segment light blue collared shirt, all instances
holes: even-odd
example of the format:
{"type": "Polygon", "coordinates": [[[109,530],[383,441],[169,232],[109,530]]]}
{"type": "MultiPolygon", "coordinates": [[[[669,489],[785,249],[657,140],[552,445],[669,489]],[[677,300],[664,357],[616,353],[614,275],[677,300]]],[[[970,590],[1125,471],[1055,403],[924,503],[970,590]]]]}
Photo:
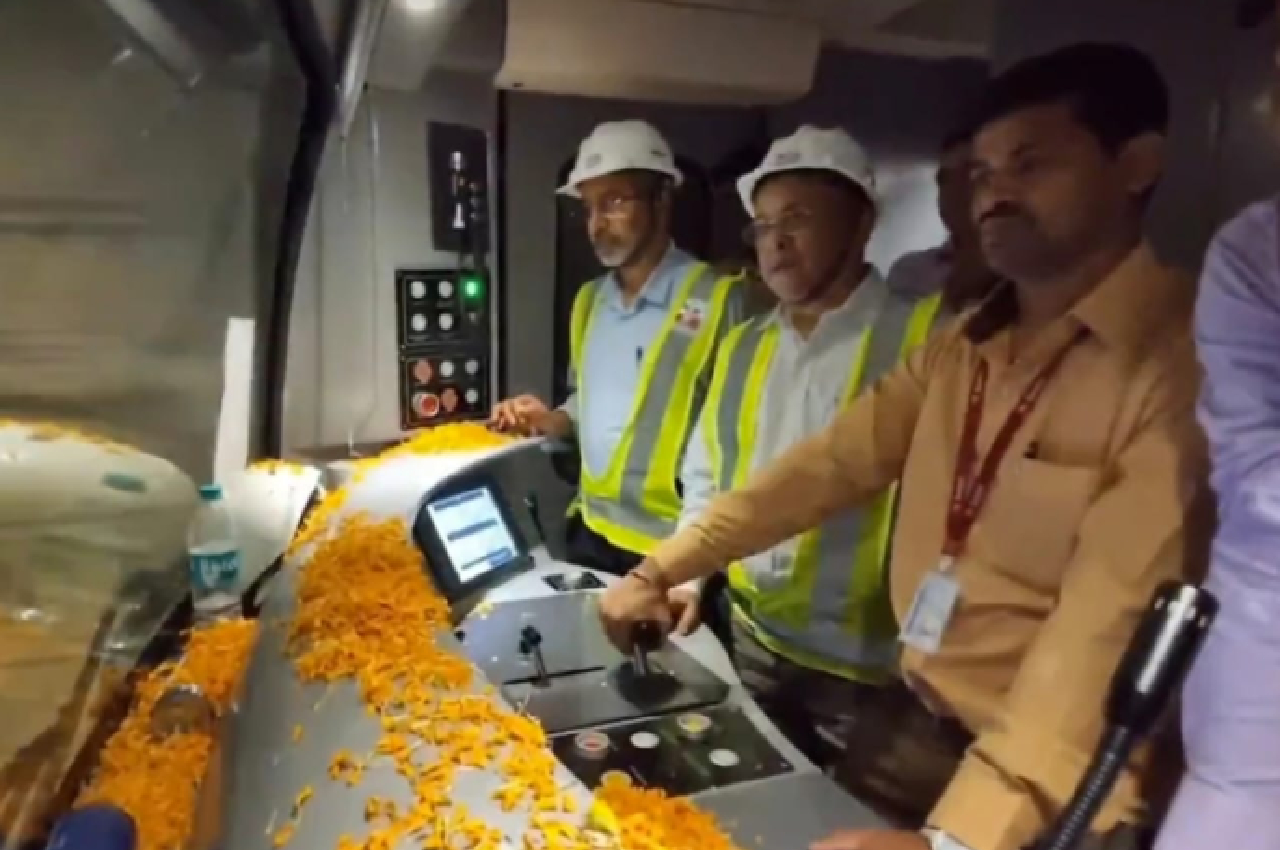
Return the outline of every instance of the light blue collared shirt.
{"type": "MultiPolygon", "coordinates": [[[[699,261],[672,244],[630,307],[625,306],[616,274],[612,272],[602,280],[602,290],[583,345],[581,376],[575,374],[571,364],[569,378],[571,394],[561,407],[573,420],[583,460],[588,467],[601,473],[606,469],[629,421],[638,389],[642,361],[659,334],[676,291],[699,261]],[[591,389],[580,399],[576,389],[587,385],[591,389]]],[[[743,310],[741,297],[735,293],[730,295],[721,327],[728,329],[741,320],[743,310]]]]}

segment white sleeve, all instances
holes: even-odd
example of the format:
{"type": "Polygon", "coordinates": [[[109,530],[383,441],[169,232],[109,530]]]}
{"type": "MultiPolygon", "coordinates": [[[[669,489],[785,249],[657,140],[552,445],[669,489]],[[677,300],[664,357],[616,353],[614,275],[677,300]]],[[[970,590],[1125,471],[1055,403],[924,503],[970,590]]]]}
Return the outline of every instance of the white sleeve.
{"type": "Polygon", "coordinates": [[[926,829],[921,832],[929,842],[930,850],[972,850],[970,848],[956,840],[947,834],[935,829],[926,829]]]}
{"type": "Polygon", "coordinates": [[[579,377],[572,363],[567,368],[567,378],[568,396],[557,409],[565,413],[573,423],[576,430],[579,423],[579,408],[578,395],[579,377]]]}
{"type": "MultiPolygon", "coordinates": [[[[715,479],[702,420],[708,413],[705,406],[690,436],[683,461],[680,479],[683,488],[682,509],[678,524],[678,529],[683,530],[697,519],[717,493],[715,479]]],[[[703,580],[696,579],[679,586],[683,589],[700,589],[703,580]]]]}
{"type": "Polygon", "coordinates": [[[575,390],[561,404],[557,409],[565,413],[576,427],[579,422],[578,396],[575,390]]]}

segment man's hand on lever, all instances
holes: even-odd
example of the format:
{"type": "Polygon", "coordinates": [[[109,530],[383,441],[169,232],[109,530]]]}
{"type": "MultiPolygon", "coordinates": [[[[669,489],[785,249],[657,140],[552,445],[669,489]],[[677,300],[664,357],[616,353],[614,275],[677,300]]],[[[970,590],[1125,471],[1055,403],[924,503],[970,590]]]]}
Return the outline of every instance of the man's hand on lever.
{"type": "Polygon", "coordinates": [[[651,562],[646,561],[634,569],[607,590],[600,598],[599,611],[604,629],[611,642],[621,651],[630,652],[633,630],[638,623],[650,621],[656,624],[663,639],[671,632],[674,624],[673,611],[667,595],[671,590],[651,562]]]}
{"type": "Polygon", "coordinates": [[[676,587],[667,592],[667,600],[675,626],[674,630],[677,635],[686,636],[697,630],[701,623],[700,616],[700,590],[690,587],[676,587]]]}
{"type": "Polygon", "coordinates": [[[810,850],[930,850],[929,841],[920,833],[901,830],[841,830],[826,838],[811,845],[810,850]]]}

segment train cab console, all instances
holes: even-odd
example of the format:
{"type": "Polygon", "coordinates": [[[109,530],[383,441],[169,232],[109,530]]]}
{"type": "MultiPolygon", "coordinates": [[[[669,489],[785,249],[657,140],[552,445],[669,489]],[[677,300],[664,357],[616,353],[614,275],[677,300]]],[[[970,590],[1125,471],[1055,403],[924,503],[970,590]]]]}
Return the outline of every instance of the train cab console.
{"type": "Polygon", "coordinates": [[[503,493],[498,477],[483,470],[467,470],[437,485],[421,502],[412,529],[434,580],[456,610],[468,612],[458,619],[455,634],[465,653],[511,705],[540,720],[561,760],[584,784],[595,785],[609,770],[620,770],[640,782],[685,795],[795,771],[793,761],[729,700],[731,686],[689,651],[652,633],[639,635],[633,655],[622,655],[607,641],[596,612],[596,594],[607,585],[600,575],[570,565],[554,563],[530,549],[515,519],[516,502],[503,493]],[[488,593],[526,574],[535,593],[508,598],[488,593]]]}
{"type": "MultiPolygon", "coordinates": [[[[688,637],[664,640],[655,631],[637,634],[638,651],[624,656],[607,640],[598,617],[598,596],[615,578],[554,559],[538,539],[525,497],[552,469],[535,441],[445,458],[406,457],[384,462],[352,484],[345,510],[407,519],[432,580],[452,605],[452,634],[440,638],[463,653],[480,673],[476,690],[540,721],[569,786],[586,795],[610,774],[623,774],[636,784],[691,798],[713,814],[742,847],[794,850],[839,829],[876,826],[874,815],[831,782],[780,734],[741,686],[722,647],[706,627],[688,637]]],[[[246,700],[234,722],[225,800],[227,847],[251,841],[274,811],[284,808],[336,747],[368,747],[378,721],[366,715],[355,693],[338,688],[331,694],[297,682],[282,654],[281,637],[267,630],[248,673],[246,700]],[[311,733],[300,743],[290,737],[301,716],[318,725],[314,755],[311,733]]],[[[273,587],[263,615],[269,620],[289,613],[294,585],[287,579],[273,587]]],[[[357,810],[325,806],[325,831],[359,830],[357,810]]],[[[490,792],[461,789],[455,793],[472,811],[488,811],[494,808],[490,792]]],[[[391,767],[369,779],[377,789],[398,782],[391,767]]]]}

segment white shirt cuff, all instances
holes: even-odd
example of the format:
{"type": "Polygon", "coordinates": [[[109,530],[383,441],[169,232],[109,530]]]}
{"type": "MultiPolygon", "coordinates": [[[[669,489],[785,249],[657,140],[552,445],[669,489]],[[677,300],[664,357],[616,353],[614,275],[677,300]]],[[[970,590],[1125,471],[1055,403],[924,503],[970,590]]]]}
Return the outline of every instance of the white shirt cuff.
{"type": "Polygon", "coordinates": [[[972,850],[945,833],[935,829],[928,828],[921,831],[922,833],[929,841],[931,850],[972,850]]]}

